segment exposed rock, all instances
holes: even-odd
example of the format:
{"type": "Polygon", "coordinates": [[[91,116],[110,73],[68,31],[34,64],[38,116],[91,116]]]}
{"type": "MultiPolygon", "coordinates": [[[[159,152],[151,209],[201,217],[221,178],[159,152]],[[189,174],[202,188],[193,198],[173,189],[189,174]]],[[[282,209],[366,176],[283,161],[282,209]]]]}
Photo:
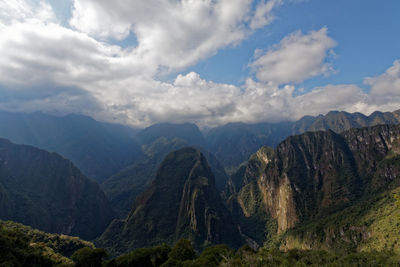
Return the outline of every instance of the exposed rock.
{"type": "Polygon", "coordinates": [[[400,110],[392,112],[375,112],[368,116],[358,113],[350,113],[341,111],[332,111],[325,115],[311,116],[306,116],[297,121],[292,122],[248,124],[242,123],[231,123],[211,129],[206,135],[206,139],[208,143],[210,151],[214,153],[224,166],[228,167],[233,167],[237,166],[246,160],[262,146],[266,146],[275,147],[286,138],[291,135],[300,134],[309,131],[319,131],[332,130],[337,133],[343,132],[352,128],[357,128],[377,125],[382,124],[396,124],[400,123],[400,110]]]}
{"type": "Polygon", "coordinates": [[[161,164],[152,186],[137,198],[130,214],[125,220],[115,221],[99,239],[98,244],[110,249],[111,253],[118,254],[135,248],[155,245],[165,242],[171,244],[182,238],[192,240],[197,249],[202,249],[205,245],[225,243],[237,248],[243,242],[235,225],[228,211],[224,205],[215,186],[214,177],[206,159],[201,152],[193,148],[183,148],[168,155],[161,164]]]}
{"type": "MultiPolygon", "coordinates": [[[[400,184],[400,162],[399,158],[400,136],[400,125],[379,125],[377,126],[350,130],[339,134],[332,131],[320,132],[309,132],[288,138],[277,147],[273,157],[267,157],[268,161],[263,161],[259,151],[245,164],[240,167],[238,171],[231,176],[228,206],[233,214],[239,219],[237,221],[241,227],[243,234],[254,238],[248,218],[257,218],[264,224],[264,230],[267,234],[269,230],[265,225],[272,219],[277,222],[277,233],[282,233],[289,229],[296,227],[301,222],[308,221],[332,210],[355,203],[361,198],[400,184]]],[[[358,227],[354,226],[349,231],[357,232],[358,227]]],[[[349,237],[355,242],[355,237],[349,237]]]]}

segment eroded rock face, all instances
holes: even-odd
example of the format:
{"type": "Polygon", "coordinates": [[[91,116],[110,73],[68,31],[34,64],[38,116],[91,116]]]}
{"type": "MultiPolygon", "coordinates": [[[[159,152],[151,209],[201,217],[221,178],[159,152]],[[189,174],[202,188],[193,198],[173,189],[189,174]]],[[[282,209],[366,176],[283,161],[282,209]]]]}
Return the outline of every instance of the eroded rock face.
{"type": "MultiPolygon", "coordinates": [[[[380,125],[372,127],[354,129],[338,134],[332,131],[322,132],[308,132],[301,135],[289,137],[278,146],[273,157],[269,157],[266,161],[257,153],[233,175],[236,192],[232,193],[228,205],[233,213],[246,218],[258,217],[256,218],[264,218],[264,222],[271,218],[277,221],[277,231],[281,232],[294,227],[299,222],[313,218],[328,208],[344,205],[358,199],[364,195],[398,183],[400,176],[400,166],[398,158],[400,145],[400,126],[392,125],[380,125]],[[256,205],[249,209],[249,203],[256,205]],[[264,215],[260,214],[260,209],[264,211],[264,215]]],[[[241,220],[241,224],[246,224],[246,220],[241,220]]]]}
{"type": "Polygon", "coordinates": [[[182,238],[192,240],[195,246],[199,249],[208,244],[217,244],[224,243],[234,247],[240,246],[243,242],[229,212],[224,205],[216,188],[214,178],[206,159],[201,152],[193,148],[183,148],[168,155],[161,164],[152,186],[137,198],[130,214],[124,221],[115,221],[99,240],[99,244],[111,249],[112,253],[117,254],[134,248],[151,246],[165,242],[171,244],[182,238]]]}

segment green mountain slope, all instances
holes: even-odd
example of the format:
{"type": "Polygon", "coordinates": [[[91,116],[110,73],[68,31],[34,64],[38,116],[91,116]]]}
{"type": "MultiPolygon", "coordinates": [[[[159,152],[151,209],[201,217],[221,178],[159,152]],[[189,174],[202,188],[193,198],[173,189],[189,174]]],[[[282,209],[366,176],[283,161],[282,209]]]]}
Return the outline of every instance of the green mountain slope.
{"type": "Polygon", "coordinates": [[[387,250],[400,254],[399,225],[400,227],[400,207],[396,202],[396,198],[400,193],[400,188],[387,191],[367,197],[352,205],[328,214],[324,214],[306,222],[287,232],[279,238],[279,244],[282,249],[322,249],[339,251],[343,252],[356,251],[361,252],[382,251],[387,250]]]}
{"type": "Polygon", "coordinates": [[[130,214],[125,220],[115,220],[99,239],[96,245],[108,248],[114,254],[119,254],[135,248],[155,245],[165,242],[171,244],[182,238],[192,240],[198,249],[210,244],[226,243],[233,246],[240,245],[241,239],[228,211],[225,207],[215,186],[214,176],[211,171],[206,159],[201,152],[193,148],[184,148],[169,154],[163,161],[158,169],[156,177],[151,187],[137,198],[130,214]]]}
{"type": "Polygon", "coordinates": [[[104,194],[100,189],[96,182],[87,178],[69,161],[56,154],[25,145],[16,145],[4,139],[0,139],[0,219],[16,221],[49,232],[76,235],[86,239],[91,239],[102,233],[109,223],[115,216],[104,194]]]}

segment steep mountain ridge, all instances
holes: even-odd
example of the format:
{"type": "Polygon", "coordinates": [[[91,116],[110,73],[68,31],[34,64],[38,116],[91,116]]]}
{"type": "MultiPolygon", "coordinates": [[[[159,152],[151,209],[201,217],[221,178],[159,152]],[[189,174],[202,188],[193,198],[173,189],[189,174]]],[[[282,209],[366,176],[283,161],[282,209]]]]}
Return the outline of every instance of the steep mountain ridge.
{"type": "MultiPolygon", "coordinates": [[[[276,147],[275,154],[263,170],[253,171],[254,159],[260,167],[263,161],[256,157],[251,160],[233,176],[237,184],[243,183],[230,197],[229,207],[233,213],[244,218],[263,218],[266,225],[267,234],[282,233],[322,214],[356,202],[361,198],[398,185],[400,176],[400,167],[398,159],[400,142],[400,125],[379,125],[378,126],[354,129],[338,134],[332,131],[318,132],[308,132],[301,135],[289,137],[276,147]],[[251,203],[252,199],[258,199],[257,204],[250,210],[240,203],[241,199],[247,199],[247,203],[251,203]],[[253,190],[248,190],[250,185],[253,190]]],[[[245,220],[241,220],[243,229],[249,228],[245,220]]],[[[255,233],[244,233],[251,236],[255,233]]]]}
{"type": "Polygon", "coordinates": [[[0,219],[7,220],[13,220],[49,232],[76,235],[86,239],[92,239],[103,232],[115,215],[108,201],[96,182],[87,178],[68,160],[64,159],[60,155],[25,145],[16,145],[4,139],[0,139],[0,196],[1,202],[0,219]]]}
{"type": "MultiPolygon", "coordinates": [[[[169,139],[164,136],[156,138],[151,144],[142,144],[142,149],[144,156],[142,160],[139,160],[106,180],[101,186],[107,196],[110,200],[112,206],[119,214],[121,218],[127,216],[137,196],[148,188],[155,178],[158,167],[166,155],[172,152],[189,145],[185,140],[176,137],[169,139]]],[[[223,167],[218,161],[213,154],[199,147],[198,148],[207,159],[214,175],[217,189],[222,192],[228,179],[223,167]]],[[[176,125],[175,129],[180,128],[176,125]]]]}
{"type": "Polygon", "coordinates": [[[352,128],[357,128],[377,125],[382,124],[396,124],[400,123],[400,110],[392,112],[381,112],[377,111],[367,116],[360,113],[350,113],[342,111],[331,111],[325,115],[311,116],[306,116],[294,122],[268,123],[249,124],[243,123],[231,123],[211,129],[204,135],[209,146],[209,150],[214,153],[224,166],[229,167],[235,167],[246,160],[262,146],[276,147],[282,141],[289,136],[303,133],[309,131],[319,131],[332,130],[337,133],[343,132],[352,128]]]}
{"type": "Polygon", "coordinates": [[[151,187],[137,198],[129,216],[124,220],[115,220],[97,242],[98,245],[109,248],[113,254],[119,254],[130,249],[158,244],[165,242],[171,244],[180,239],[185,238],[193,241],[195,246],[200,249],[209,244],[225,243],[235,247],[239,246],[242,242],[238,231],[232,220],[231,216],[225,207],[215,186],[214,176],[211,171],[206,159],[201,152],[193,148],[187,147],[171,153],[167,155],[161,164],[151,187]]]}

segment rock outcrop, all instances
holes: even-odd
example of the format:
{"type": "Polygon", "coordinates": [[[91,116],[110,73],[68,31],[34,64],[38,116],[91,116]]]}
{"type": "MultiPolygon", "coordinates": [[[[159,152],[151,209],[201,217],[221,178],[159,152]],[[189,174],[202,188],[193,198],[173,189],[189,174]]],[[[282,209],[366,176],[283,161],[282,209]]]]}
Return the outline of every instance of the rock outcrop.
{"type": "Polygon", "coordinates": [[[236,247],[242,244],[242,240],[229,212],[224,205],[216,188],[214,178],[206,159],[201,152],[193,148],[187,147],[171,153],[164,159],[159,168],[152,186],[139,196],[136,200],[129,216],[124,220],[115,220],[97,242],[99,246],[107,247],[113,254],[119,254],[135,248],[157,245],[164,242],[171,244],[182,238],[191,240],[197,249],[201,249],[207,245],[224,243],[236,247]]]}
{"type": "MultiPolygon", "coordinates": [[[[318,132],[309,132],[288,138],[278,145],[273,156],[266,161],[261,159],[255,155],[232,176],[230,182],[231,186],[227,191],[231,193],[228,205],[232,213],[245,218],[259,217],[265,220],[261,222],[268,224],[271,219],[276,222],[276,228],[271,229],[281,233],[296,226],[301,222],[309,221],[323,214],[335,209],[348,206],[362,198],[383,190],[400,185],[400,169],[400,125],[378,125],[378,126],[354,129],[339,134],[332,131],[318,132]],[[248,207],[250,203],[254,204],[250,210],[248,207]]],[[[242,230],[250,228],[245,220],[238,220],[242,230]]],[[[252,236],[251,231],[243,233],[252,236]]],[[[272,231],[267,227],[265,231],[272,231]]]]}

